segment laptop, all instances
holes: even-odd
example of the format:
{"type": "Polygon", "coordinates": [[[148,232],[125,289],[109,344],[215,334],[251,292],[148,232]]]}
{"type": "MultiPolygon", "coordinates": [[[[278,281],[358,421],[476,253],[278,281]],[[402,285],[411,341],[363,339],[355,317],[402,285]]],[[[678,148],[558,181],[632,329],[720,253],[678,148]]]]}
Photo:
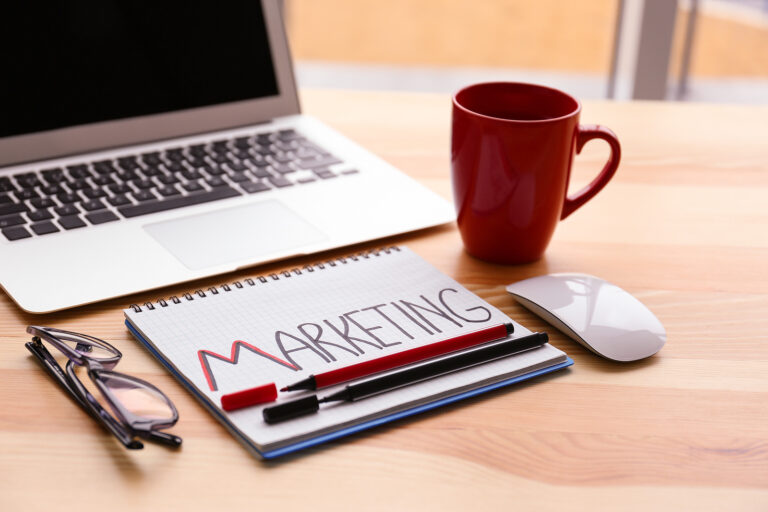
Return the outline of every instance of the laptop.
{"type": "Polygon", "coordinates": [[[0,284],[23,310],[33,313],[49,312],[445,223],[455,218],[451,204],[319,121],[301,114],[279,1],[187,2],[182,8],[163,2],[102,0],[86,2],[58,2],[44,6],[17,4],[2,10],[7,30],[2,33],[0,97],[0,284]]]}

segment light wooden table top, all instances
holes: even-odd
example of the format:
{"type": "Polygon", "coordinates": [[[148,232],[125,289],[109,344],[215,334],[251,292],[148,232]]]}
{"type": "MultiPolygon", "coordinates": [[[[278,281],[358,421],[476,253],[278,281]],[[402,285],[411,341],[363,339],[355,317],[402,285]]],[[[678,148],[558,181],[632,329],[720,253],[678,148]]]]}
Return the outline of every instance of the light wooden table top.
{"type": "MultiPolygon", "coordinates": [[[[40,317],[23,313],[4,295],[0,295],[0,407],[0,510],[124,509],[129,510],[346,510],[479,510],[768,510],[768,107],[585,102],[582,121],[612,127],[623,143],[623,160],[615,179],[595,199],[560,225],[543,260],[526,266],[506,267],[482,263],[464,254],[456,228],[448,226],[390,239],[385,243],[405,243],[444,272],[533,330],[546,330],[545,324],[513,302],[503,289],[510,282],[547,272],[574,271],[596,274],[627,289],[650,307],[667,327],[668,343],[658,355],[641,363],[617,364],[602,360],[550,329],[552,343],[576,360],[572,369],[538,382],[504,390],[338,441],[277,462],[259,462],[243,449],[125,330],[121,310],[125,305],[185,291],[191,286],[181,286],[40,317]],[[113,341],[125,354],[120,370],[148,379],[166,391],[178,406],[182,418],[173,430],[184,438],[184,447],[176,453],[150,443],[143,451],[128,452],[64,396],[23,347],[25,325],[34,323],[81,331],[113,341]]],[[[442,95],[357,92],[310,91],[303,94],[304,108],[450,199],[448,154],[450,99],[442,95]]],[[[608,152],[600,143],[592,143],[576,161],[574,187],[590,181],[608,152]]],[[[246,276],[245,272],[196,283],[203,286],[246,276]]],[[[292,266],[302,259],[266,268],[292,266]]],[[[353,248],[375,247],[382,241],[353,248]]]]}

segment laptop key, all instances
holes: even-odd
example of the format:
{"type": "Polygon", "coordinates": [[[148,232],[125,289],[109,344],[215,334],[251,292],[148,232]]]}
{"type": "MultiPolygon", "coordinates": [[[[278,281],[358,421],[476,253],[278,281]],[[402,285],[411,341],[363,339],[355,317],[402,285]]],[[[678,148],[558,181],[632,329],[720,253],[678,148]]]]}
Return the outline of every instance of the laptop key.
{"type": "Polygon", "coordinates": [[[68,230],[73,229],[84,227],[87,225],[78,215],[70,215],[58,218],[58,223],[63,227],[68,230]]]}
{"type": "Polygon", "coordinates": [[[91,177],[91,173],[86,168],[77,166],[74,170],[69,170],[69,177],[74,180],[81,180],[86,178],[91,177]]]}
{"type": "Polygon", "coordinates": [[[43,235],[58,232],[59,228],[55,226],[56,225],[49,221],[40,222],[30,225],[31,229],[38,235],[43,235]]]}
{"type": "Polygon", "coordinates": [[[50,196],[65,192],[64,190],[60,185],[56,184],[51,184],[40,187],[40,190],[45,194],[50,196]]]}
{"type": "Polygon", "coordinates": [[[231,161],[227,154],[223,154],[217,154],[209,156],[210,159],[214,162],[222,164],[226,163],[230,163],[231,161]]]}
{"type": "Polygon", "coordinates": [[[173,148],[165,150],[165,157],[169,160],[177,162],[182,162],[185,158],[182,148],[173,148]]]}
{"type": "Polygon", "coordinates": [[[284,152],[288,152],[292,151],[298,147],[298,144],[294,142],[282,142],[280,141],[275,143],[275,147],[279,150],[283,151],[284,152]]]}
{"type": "Polygon", "coordinates": [[[250,138],[248,137],[239,137],[234,140],[234,146],[238,148],[245,149],[249,148],[252,144],[250,138]]]}
{"type": "Polygon", "coordinates": [[[91,172],[88,170],[86,165],[75,165],[71,166],[68,166],[67,169],[71,178],[76,179],[83,179],[92,176],[91,172]]]}
{"type": "Polygon", "coordinates": [[[299,168],[304,169],[312,169],[320,167],[325,167],[336,164],[342,163],[342,161],[334,157],[314,158],[309,159],[301,159],[297,164],[299,168]]]}
{"type": "Polygon", "coordinates": [[[185,170],[181,172],[182,176],[188,180],[194,180],[202,178],[202,174],[198,170],[194,169],[185,169],[185,170]]]}
{"type": "Polygon", "coordinates": [[[121,181],[126,182],[139,179],[139,175],[137,174],[135,170],[130,170],[126,171],[122,171],[117,173],[116,175],[121,181]]]}
{"type": "Polygon", "coordinates": [[[137,189],[142,190],[153,188],[154,188],[155,184],[152,180],[148,179],[140,179],[142,180],[137,180],[133,182],[133,184],[137,189]]]}
{"type": "Polygon", "coordinates": [[[270,165],[270,162],[266,160],[262,159],[257,159],[259,160],[249,160],[253,166],[260,167],[266,167],[270,165]]]}
{"type": "Polygon", "coordinates": [[[171,185],[167,185],[167,186],[158,187],[157,190],[162,196],[167,197],[176,195],[180,194],[180,192],[175,186],[171,185]]]}
{"type": "Polygon", "coordinates": [[[4,204],[0,204],[0,216],[17,213],[25,212],[29,210],[27,206],[22,203],[8,203],[4,204]]]}
{"type": "Polygon", "coordinates": [[[30,238],[32,236],[24,227],[20,226],[16,226],[3,229],[2,230],[3,235],[10,241],[13,241],[26,238],[30,238]]]}
{"type": "Polygon", "coordinates": [[[240,187],[244,190],[249,193],[255,193],[268,190],[272,188],[260,181],[258,182],[249,182],[239,183],[240,187]]]}
{"type": "Polygon", "coordinates": [[[117,172],[117,169],[114,164],[111,160],[104,160],[98,161],[93,163],[93,167],[96,172],[100,175],[106,175],[117,172]]]}
{"type": "Polygon", "coordinates": [[[55,197],[63,204],[69,204],[77,202],[81,200],[80,196],[76,193],[60,193],[55,197]]]}
{"type": "Polygon", "coordinates": [[[269,177],[274,176],[270,173],[268,169],[264,167],[259,167],[261,168],[252,169],[250,172],[255,176],[261,178],[269,177]]]}
{"type": "Polygon", "coordinates": [[[12,183],[8,177],[1,177],[0,180],[0,191],[3,192],[12,192],[16,191],[16,188],[12,183]]]}
{"type": "Polygon", "coordinates": [[[106,208],[106,205],[99,199],[93,199],[93,200],[81,202],[82,208],[87,211],[93,211],[106,208]]]}
{"type": "Polygon", "coordinates": [[[75,215],[80,213],[79,209],[73,204],[66,204],[61,206],[54,208],[54,211],[60,216],[66,216],[75,215]]]}
{"type": "Polygon", "coordinates": [[[111,205],[116,206],[120,206],[128,204],[132,204],[130,200],[126,195],[122,194],[117,194],[117,195],[107,198],[107,200],[111,205]]]}
{"type": "Polygon", "coordinates": [[[164,166],[169,172],[174,173],[179,173],[186,169],[186,168],[182,163],[173,161],[170,163],[164,165],[166,166],[164,166]]]}
{"type": "Polygon", "coordinates": [[[156,167],[162,163],[159,152],[148,152],[150,153],[145,153],[141,155],[143,162],[149,166],[156,167]]]}
{"type": "Polygon", "coordinates": [[[272,157],[273,160],[278,163],[282,164],[286,164],[291,162],[295,159],[293,157],[285,154],[281,155],[277,155],[272,157]]]}
{"type": "Polygon", "coordinates": [[[33,211],[26,213],[29,219],[36,222],[46,220],[53,218],[53,215],[46,209],[42,209],[33,211]]]}
{"type": "Polygon", "coordinates": [[[214,153],[222,154],[226,154],[229,150],[228,141],[226,140],[218,140],[211,143],[211,148],[214,153]]]}
{"type": "Polygon", "coordinates": [[[228,187],[220,187],[210,191],[206,192],[176,197],[162,201],[148,202],[136,205],[120,207],[118,210],[122,215],[129,218],[152,213],[159,212],[182,207],[200,204],[221,199],[240,196],[242,194],[235,189],[228,187]]]}
{"type": "Polygon", "coordinates": [[[26,224],[26,220],[22,216],[18,214],[8,215],[0,217],[0,228],[4,228],[19,225],[26,224]]]}
{"type": "Polygon", "coordinates": [[[295,185],[291,181],[281,176],[279,177],[274,177],[268,178],[269,182],[276,187],[281,188],[290,186],[295,185]]]}
{"type": "Polygon", "coordinates": [[[7,203],[13,203],[14,201],[14,199],[10,196],[7,194],[0,194],[0,204],[7,203]]]}
{"type": "Polygon", "coordinates": [[[112,221],[119,220],[119,217],[114,213],[108,210],[99,212],[91,213],[85,215],[86,219],[93,224],[100,224],[112,221]]]}
{"type": "Polygon", "coordinates": [[[57,183],[65,178],[63,168],[51,168],[49,169],[45,169],[41,171],[42,175],[47,182],[51,184],[57,183]]]}
{"type": "Polygon", "coordinates": [[[109,175],[101,175],[93,178],[92,179],[93,183],[94,183],[98,185],[107,185],[115,183],[114,179],[109,175]]]}
{"type": "Polygon", "coordinates": [[[320,153],[310,148],[305,148],[303,147],[298,149],[293,152],[295,159],[304,160],[320,159],[322,156],[320,153]]]}
{"type": "Polygon", "coordinates": [[[81,192],[88,198],[91,199],[95,199],[107,196],[107,194],[104,190],[96,188],[89,189],[85,189],[81,192]]]}
{"type": "Polygon", "coordinates": [[[182,185],[183,189],[189,192],[194,192],[204,190],[201,184],[197,181],[191,181],[182,185]]]}
{"type": "Polygon", "coordinates": [[[149,190],[139,190],[139,191],[132,193],[133,198],[140,202],[145,201],[152,200],[156,200],[157,196],[153,192],[149,190]]]}
{"type": "Polygon", "coordinates": [[[250,181],[251,179],[246,173],[242,172],[234,172],[234,173],[227,174],[231,180],[238,183],[241,182],[250,181]]]}
{"type": "Polygon", "coordinates": [[[124,194],[130,192],[131,192],[132,189],[128,186],[124,184],[112,184],[114,185],[109,185],[108,189],[114,194],[124,194]]]}
{"type": "Polygon", "coordinates": [[[212,176],[210,177],[205,179],[205,181],[210,187],[214,188],[218,187],[227,186],[227,184],[221,177],[217,176],[212,176]]]}
{"type": "Polygon", "coordinates": [[[66,186],[72,191],[82,190],[87,188],[91,188],[91,186],[86,179],[78,178],[71,181],[66,182],[66,186]]]}
{"type": "Polygon", "coordinates": [[[119,167],[124,170],[130,170],[135,169],[140,167],[136,157],[137,156],[130,156],[122,157],[117,159],[119,167]]]}
{"type": "Polygon", "coordinates": [[[267,156],[275,155],[277,151],[270,146],[269,147],[265,146],[260,146],[254,151],[257,153],[261,155],[266,157],[267,156]]]}
{"type": "Polygon", "coordinates": [[[324,169],[315,169],[314,172],[317,176],[323,179],[335,178],[337,175],[333,172],[326,168],[324,169]]]}
{"type": "Polygon", "coordinates": [[[198,156],[194,156],[187,161],[190,166],[194,168],[202,168],[207,166],[208,164],[204,157],[198,156]]]}
{"type": "Polygon", "coordinates": [[[254,156],[247,150],[238,148],[238,149],[230,153],[231,159],[236,162],[241,162],[244,160],[248,160],[254,156]]]}
{"type": "Polygon", "coordinates": [[[37,186],[42,186],[43,184],[33,173],[29,173],[23,176],[18,174],[16,177],[17,182],[22,188],[29,189],[33,188],[37,186]]]}
{"type": "Polygon", "coordinates": [[[222,174],[224,174],[225,171],[221,166],[217,165],[212,165],[214,166],[209,166],[204,169],[207,174],[211,176],[218,176],[222,174]]]}
{"type": "Polygon", "coordinates": [[[162,184],[168,185],[177,183],[180,181],[176,176],[163,174],[156,177],[157,180],[162,184]]]}
{"type": "Polygon", "coordinates": [[[36,198],[40,195],[32,189],[23,189],[15,192],[16,198],[21,201],[36,198]]]}
{"type": "Polygon", "coordinates": [[[207,154],[206,149],[204,144],[197,144],[188,147],[189,154],[193,155],[194,156],[201,157],[207,154]]]}
{"type": "Polygon", "coordinates": [[[148,177],[156,176],[162,174],[162,169],[158,166],[149,166],[151,167],[144,168],[142,171],[145,177],[150,178],[148,177]]]}
{"type": "Polygon", "coordinates": [[[224,165],[229,171],[233,172],[237,172],[242,171],[246,169],[246,167],[243,163],[231,161],[224,165]]]}
{"type": "Polygon", "coordinates": [[[270,167],[273,169],[277,172],[281,174],[287,174],[291,173],[296,172],[296,169],[288,165],[284,164],[275,164],[270,167]]]}

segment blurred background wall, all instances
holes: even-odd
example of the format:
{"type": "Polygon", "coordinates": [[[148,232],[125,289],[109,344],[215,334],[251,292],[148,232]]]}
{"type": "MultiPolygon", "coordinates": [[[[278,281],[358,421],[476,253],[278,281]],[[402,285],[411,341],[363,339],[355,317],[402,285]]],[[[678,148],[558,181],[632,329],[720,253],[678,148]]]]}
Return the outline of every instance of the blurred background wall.
{"type": "MultiPolygon", "coordinates": [[[[607,97],[618,35],[626,38],[633,29],[619,23],[622,7],[625,18],[632,14],[631,5],[620,0],[580,0],[574,3],[561,0],[386,0],[285,0],[285,14],[301,86],[452,91],[467,83],[492,79],[536,81],[560,87],[583,97],[607,97]]],[[[653,0],[663,5],[672,30],[666,80],[668,87],[667,99],[768,103],[768,0],[653,0]],[[687,75],[686,91],[678,90],[683,72],[687,75]],[[686,36],[691,40],[686,64],[686,36]]],[[[662,30],[664,23],[646,21],[644,28],[654,38],[653,30],[662,30]]]]}

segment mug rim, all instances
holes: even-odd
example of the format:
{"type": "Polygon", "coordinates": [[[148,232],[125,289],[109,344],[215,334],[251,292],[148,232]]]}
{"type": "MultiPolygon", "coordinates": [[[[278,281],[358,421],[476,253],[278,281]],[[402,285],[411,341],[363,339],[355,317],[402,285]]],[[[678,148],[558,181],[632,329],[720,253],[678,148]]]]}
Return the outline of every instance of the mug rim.
{"type": "Polygon", "coordinates": [[[581,102],[576,98],[569,94],[559,89],[543,85],[525,82],[495,81],[481,82],[468,85],[460,89],[453,95],[452,100],[454,107],[458,108],[467,114],[494,121],[510,123],[539,124],[559,121],[567,119],[579,114],[582,108],[581,102]],[[520,86],[532,89],[547,90],[566,97],[575,102],[576,108],[567,114],[561,116],[544,119],[529,120],[521,119],[513,119],[491,116],[474,111],[462,105],[457,99],[460,94],[471,89],[493,85],[516,86],[520,86]]]}

